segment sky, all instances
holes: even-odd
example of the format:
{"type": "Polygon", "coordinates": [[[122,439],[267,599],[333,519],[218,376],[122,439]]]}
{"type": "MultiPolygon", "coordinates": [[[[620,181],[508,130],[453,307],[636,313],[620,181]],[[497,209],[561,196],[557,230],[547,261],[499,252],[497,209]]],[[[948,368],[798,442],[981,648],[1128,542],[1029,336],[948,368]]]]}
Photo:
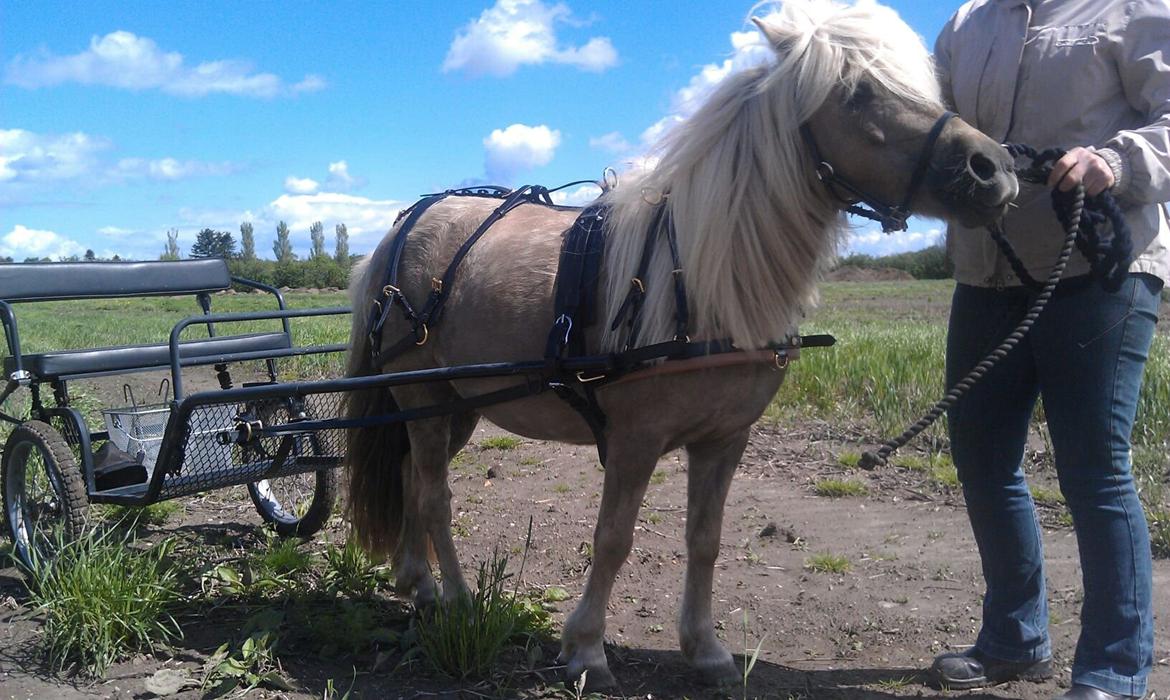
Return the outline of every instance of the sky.
{"type": "MultiPolygon", "coordinates": [[[[466,184],[548,185],[601,177],[604,167],[627,170],[645,154],[655,135],[682,117],[724,76],[758,56],[758,34],[747,20],[752,3],[711,0],[675,4],[605,0],[450,0],[446,2],[294,2],[219,0],[0,0],[0,257],[57,259],[90,251],[103,258],[158,259],[173,229],[185,255],[202,228],[232,232],[238,241],[241,222],[252,222],[259,257],[271,258],[277,222],[287,221],[296,253],[308,254],[311,223],[322,221],[331,247],[336,224],[345,223],[352,253],[370,252],[399,212],[423,194],[466,184]]],[[[921,248],[941,240],[941,222],[912,218],[910,231],[888,237],[868,223],[856,222],[847,251],[878,255],[921,248]]],[[[936,0],[888,0],[929,45],[954,8],[936,0]]],[[[567,189],[564,201],[582,204],[597,193],[588,187],[567,189]]]]}

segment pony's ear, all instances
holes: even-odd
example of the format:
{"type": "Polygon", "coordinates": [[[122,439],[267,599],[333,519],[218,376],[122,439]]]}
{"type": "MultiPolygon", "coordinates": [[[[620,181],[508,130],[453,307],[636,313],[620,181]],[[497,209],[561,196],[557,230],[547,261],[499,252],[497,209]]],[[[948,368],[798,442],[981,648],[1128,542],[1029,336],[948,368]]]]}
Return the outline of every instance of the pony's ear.
{"type": "Polygon", "coordinates": [[[780,53],[785,53],[790,42],[790,38],[786,36],[774,26],[764,21],[762,18],[753,16],[751,20],[763,35],[773,49],[780,53]]]}

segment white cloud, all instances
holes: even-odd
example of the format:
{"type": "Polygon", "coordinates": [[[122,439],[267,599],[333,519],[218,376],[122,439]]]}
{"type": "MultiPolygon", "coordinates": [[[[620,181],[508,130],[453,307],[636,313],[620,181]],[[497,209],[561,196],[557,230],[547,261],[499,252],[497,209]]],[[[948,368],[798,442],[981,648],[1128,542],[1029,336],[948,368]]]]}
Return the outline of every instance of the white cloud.
{"type": "Polygon", "coordinates": [[[97,229],[97,234],[104,236],[121,239],[127,238],[133,235],[140,233],[139,231],[115,226],[105,226],[97,229]]]}
{"type": "Polygon", "coordinates": [[[496,4],[482,12],[480,16],[460,29],[450,46],[442,68],[444,72],[463,70],[473,75],[486,74],[501,77],[513,74],[521,65],[551,63],[570,65],[586,71],[601,72],[617,64],[617,52],[608,37],[593,37],[581,46],[561,46],[555,30],[557,24],[579,24],[565,3],[548,5],[538,0],[497,0],[496,4]]]}
{"type": "Polygon", "coordinates": [[[489,179],[510,182],[512,177],[522,171],[548,164],[553,158],[561,140],[561,133],[544,125],[532,126],[516,123],[505,128],[493,130],[489,136],[483,140],[485,151],[485,172],[489,179]]]}
{"type": "Polygon", "coordinates": [[[883,233],[880,229],[869,226],[850,231],[849,238],[845,246],[844,255],[856,253],[867,254],[877,257],[919,250],[943,243],[945,239],[945,229],[939,227],[921,228],[923,221],[916,219],[910,219],[910,228],[906,231],[883,233]]]}
{"type": "Polygon", "coordinates": [[[729,38],[732,49],[731,56],[718,63],[706,64],[693,76],[685,87],[679,89],[672,97],[670,113],[643,131],[641,138],[643,145],[652,145],[670,130],[690,117],[728,76],[744,69],[762,64],[772,59],[773,53],[760,33],[754,30],[731,33],[729,38]]]}
{"type": "Polygon", "coordinates": [[[105,86],[138,91],[158,89],[165,93],[187,97],[199,97],[219,93],[251,97],[271,98],[280,95],[321,90],[326,84],[320,76],[310,75],[290,87],[277,74],[256,72],[250,62],[233,59],[206,61],[192,67],[185,65],[182,53],[164,51],[151,39],[120,30],[91,38],[88,50],[62,57],[43,49],[35,55],[18,55],[6,65],[4,78],[6,83],[29,89],[72,83],[105,86]]]}
{"type": "Polygon", "coordinates": [[[594,149],[604,151],[613,154],[622,154],[629,153],[632,149],[631,145],[620,132],[614,131],[598,137],[589,138],[589,146],[594,149]]]}
{"type": "Polygon", "coordinates": [[[50,182],[91,176],[97,169],[99,161],[98,155],[112,146],[108,140],[79,132],[55,135],[38,134],[21,129],[0,130],[0,182],[13,183],[50,182]]]}
{"type": "Polygon", "coordinates": [[[84,255],[86,247],[53,231],[34,229],[18,224],[6,234],[0,237],[0,257],[9,257],[19,261],[31,257],[56,259],[76,255],[84,255]]]}
{"type": "Polygon", "coordinates": [[[326,187],[334,191],[347,191],[364,187],[367,181],[363,178],[353,176],[349,171],[347,162],[344,160],[329,163],[328,168],[329,175],[326,181],[326,187]]]}
{"type": "Polygon", "coordinates": [[[284,188],[288,193],[297,194],[310,194],[316,192],[319,187],[319,183],[313,179],[307,178],[299,178],[292,176],[288,176],[284,182],[284,188]]]}
{"type": "Polygon", "coordinates": [[[326,224],[326,230],[331,231],[335,223],[345,223],[351,238],[371,233],[383,234],[390,229],[398,213],[407,204],[396,200],[380,200],[340,193],[322,192],[313,194],[293,195],[288,194],[282,195],[269,204],[257,219],[272,221],[274,225],[277,220],[285,220],[294,235],[301,232],[307,241],[308,230],[313,222],[320,221],[326,224]]]}
{"type": "Polygon", "coordinates": [[[195,177],[228,175],[239,171],[243,166],[229,162],[213,163],[192,160],[180,161],[170,157],[160,159],[126,158],[120,160],[109,173],[116,178],[140,178],[161,181],[175,181],[195,177]]]}
{"type": "Polygon", "coordinates": [[[552,193],[551,197],[555,204],[566,206],[584,206],[594,201],[601,193],[600,187],[590,184],[585,184],[571,190],[562,190],[552,193]]]}

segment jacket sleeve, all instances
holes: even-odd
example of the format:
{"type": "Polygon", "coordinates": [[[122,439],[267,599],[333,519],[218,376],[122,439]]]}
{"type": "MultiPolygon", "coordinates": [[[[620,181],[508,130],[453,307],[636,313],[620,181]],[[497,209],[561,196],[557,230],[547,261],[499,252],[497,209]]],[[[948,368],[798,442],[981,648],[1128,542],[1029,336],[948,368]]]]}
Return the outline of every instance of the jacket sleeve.
{"type": "Polygon", "coordinates": [[[951,73],[952,58],[951,53],[951,46],[954,32],[955,18],[953,15],[936,38],[933,56],[936,74],[940,85],[940,92],[944,105],[951,110],[956,110],[952,86],[951,73]]]}
{"type": "Polygon", "coordinates": [[[1128,102],[1143,118],[1144,126],[1121,131],[1104,143],[1098,151],[1114,171],[1116,181],[1114,192],[1118,197],[1135,204],[1146,204],[1170,200],[1170,66],[1167,62],[1170,43],[1170,4],[1162,0],[1137,0],[1130,7],[1132,13],[1123,33],[1116,59],[1124,93],[1128,102]]]}

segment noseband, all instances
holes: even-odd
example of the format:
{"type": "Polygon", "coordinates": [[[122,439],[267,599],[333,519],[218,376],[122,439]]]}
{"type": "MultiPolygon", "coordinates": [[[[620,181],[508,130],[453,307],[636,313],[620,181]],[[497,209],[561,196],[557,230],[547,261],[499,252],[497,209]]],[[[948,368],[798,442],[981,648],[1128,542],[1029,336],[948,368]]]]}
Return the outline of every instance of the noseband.
{"type": "Polygon", "coordinates": [[[945,110],[932,127],[921,150],[904,198],[900,204],[889,204],[869,194],[838,174],[830,163],[822,158],[812,133],[806,123],[801,125],[801,133],[809,148],[816,167],[816,175],[834,197],[847,204],[846,210],[851,213],[880,222],[884,233],[906,230],[912,200],[924,181],[935,145],[947,123],[957,114],[945,110]],[[841,196],[842,189],[849,196],[841,196]]]}

